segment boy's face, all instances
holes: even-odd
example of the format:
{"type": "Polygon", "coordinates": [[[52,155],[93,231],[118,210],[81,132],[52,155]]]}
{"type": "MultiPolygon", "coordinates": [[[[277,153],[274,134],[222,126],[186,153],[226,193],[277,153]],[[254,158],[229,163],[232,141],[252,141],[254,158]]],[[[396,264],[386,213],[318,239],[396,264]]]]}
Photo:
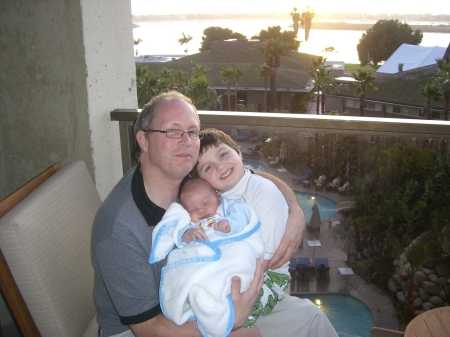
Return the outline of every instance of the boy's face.
{"type": "Polygon", "coordinates": [[[229,146],[222,143],[217,147],[212,146],[205,151],[199,158],[196,170],[199,176],[200,177],[208,181],[212,186],[215,189],[222,193],[230,190],[237,184],[244,175],[244,166],[242,160],[242,156],[240,152],[238,153],[229,146]]]}
{"type": "Polygon", "coordinates": [[[197,182],[191,184],[187,183],[186,184],[180,196],[180,199],[184,208],[187,210],[191,217],[191,221],[196,223],[203,219],[213,216],[220,204],[220,198],[217,193],[211,186],[207,186],[206,183],[202,183],[197,181],[197,182]]]}

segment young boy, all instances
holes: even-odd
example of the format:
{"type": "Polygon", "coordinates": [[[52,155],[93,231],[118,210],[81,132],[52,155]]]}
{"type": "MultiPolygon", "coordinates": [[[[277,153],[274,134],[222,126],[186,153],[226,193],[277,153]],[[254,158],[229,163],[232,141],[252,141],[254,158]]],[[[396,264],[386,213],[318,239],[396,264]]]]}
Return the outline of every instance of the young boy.
{"type": "Polygon", "coordinates": [[[288,270],[289,262],[275,270],[269,270],[268,263],[275,253],[285,231],[288,214],[288,208],[285,199],[276,186],[270,181],[252,173],[244,167],[241,154],[236,143],[226,134],[219,130],[213,129],[206,129],[201,131],[200,152],[198,162],[194,168],[193,173],[204,179],[226,199],[238,200],[251,206],[255,209],[257,216],[261,222],[261,234],[265,244],[265,253],[263,267],[264,273],[264,284],[260,294],[260,299],[256,304],[251,316],[251,320],[247,322],[245,326],[251,326],[261,314],[265,315],[271,312],[277,302],[283,299],[291,278],[288,270]]]}

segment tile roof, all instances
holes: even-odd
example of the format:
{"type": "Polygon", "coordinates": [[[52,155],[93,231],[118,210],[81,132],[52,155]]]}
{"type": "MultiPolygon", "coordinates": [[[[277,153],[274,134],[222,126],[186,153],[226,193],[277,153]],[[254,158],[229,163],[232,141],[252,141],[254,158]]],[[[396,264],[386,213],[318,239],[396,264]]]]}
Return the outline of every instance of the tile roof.
{"type": "MultiPolygon", "coordinates": [[[[257,70],[264,62],[261,55],[250,49],[243,51],[207,51],[187,56],[171,61],[163,63],[145,63],[146,66],[155,73],[164,68],[187,71],[189,75],[192,68],[199,64],[204,65],[210,70],[207,77],[211,80],[211,86],[214,88],[222,88],[226,85],[220,81],[220,72],[223,67],[230,67],[239,65],[244,74],[239,80],[239,88],[256,88],[260,89],[264,88],[264,79],[259,78],[257,70]]],[[[290,55],[282,58],[280,67],[277,70],[277,87],[279,91],[285,91],[287,88],[290,91],[310,91],[305,89],[310,79],[307,68],[317,56],[296,52],[292,52],[290,55]]]]}

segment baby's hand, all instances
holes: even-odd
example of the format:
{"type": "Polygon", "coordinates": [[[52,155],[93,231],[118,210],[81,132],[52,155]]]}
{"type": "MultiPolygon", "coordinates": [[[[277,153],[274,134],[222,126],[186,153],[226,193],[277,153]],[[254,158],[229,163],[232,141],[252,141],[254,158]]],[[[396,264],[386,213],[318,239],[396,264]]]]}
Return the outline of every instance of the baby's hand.
{"type": "Polygon", "coordinates": [[[206,235],[203,231],[199,229],[192,228],[185,231],[182,237],[182,241],[186,243],[189,243],[195,240],[195,239],[204,240],[208,240],[208,239],[206,235]]]}
{"type": "Polygon", "coordinates": [[[220,222],[215,223],[214,228],[216,230],[225,233],[229,233],[231,230],[231,228],[228,221],[224,220],[218,221],[220,222]]]}

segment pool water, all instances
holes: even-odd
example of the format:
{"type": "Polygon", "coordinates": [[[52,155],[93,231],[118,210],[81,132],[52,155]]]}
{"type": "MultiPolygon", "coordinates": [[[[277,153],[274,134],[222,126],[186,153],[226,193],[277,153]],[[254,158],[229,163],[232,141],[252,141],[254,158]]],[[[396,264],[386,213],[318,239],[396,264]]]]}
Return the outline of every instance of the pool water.
{"type": "Polygon", "coordinates": [[[309,224],[312,214],[312,208],[316,202],[319,209],[320,217],[322,222],[329,219],[334,216],[337,212],[337,204],[332,200],[323,196],[311,193],[305,192],[294,191],[300,204],[305,212],[306,220],[309,224]]]}
{"type": "Polygon", "coordinates": [[[249,168],[255,171],[268,172],[268,170],[267,166],[258,162],[254,161],[247,160],[243,160],[244,166],[245,167],[249,168]]]}
{"type": "Polygon", "coordinates": [[[370,337],[370,333],[373,326],[373,317],[367,306],[360,301],[352,297],[340,294],[317,294],[315,295],[296,295],[300,298],[305,298],[310,300],[321,308],[332,324],[339,336],[340,337],[370,337]]]}

